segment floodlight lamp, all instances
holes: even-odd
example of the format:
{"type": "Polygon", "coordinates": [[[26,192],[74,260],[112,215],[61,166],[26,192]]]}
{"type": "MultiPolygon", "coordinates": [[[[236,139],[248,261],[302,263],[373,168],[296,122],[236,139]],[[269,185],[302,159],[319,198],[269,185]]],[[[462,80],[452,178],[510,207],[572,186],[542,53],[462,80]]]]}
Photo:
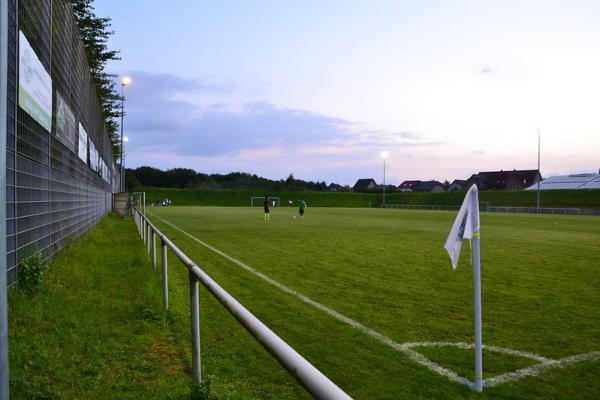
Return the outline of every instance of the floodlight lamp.
{"type": "Polygon", "coordinates": [[[128,142],[129,140],[130,139],[126,136],[123,137],[123,142],[128,142]]]}
{"type": "Polygon", "coordinates": [[[131,83],[131,81],[132,81],[130,77],[126,76],[122,78],[122,85],[125,86],[131,83]]]}
{"type": "Polygon", "coordinates": [[[381,158],[385,159],[389,157],[389,153],[388,151],[384,151],[380,154],[381,158]]]}

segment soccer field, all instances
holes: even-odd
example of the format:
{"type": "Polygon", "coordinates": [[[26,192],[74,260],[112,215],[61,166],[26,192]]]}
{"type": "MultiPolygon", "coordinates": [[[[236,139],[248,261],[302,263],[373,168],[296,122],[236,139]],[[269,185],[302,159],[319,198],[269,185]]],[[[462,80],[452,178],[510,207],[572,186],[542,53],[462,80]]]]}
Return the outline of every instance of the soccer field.
{"type": "MultiPolygon", "coordinates": [[[[457,343],[473,344],[473,281],[468,242],[464,244],[460,264],[454,272],[443,245],[457,213],[377,209],[308,208],[305,220],[293,219],[298,209],[284,207],[271,209],[271,222],[263,221],[262,208],[198,207],[149,208],[153,222],[227,291],[350,395],[357,399],[448,398],[600,398],[600,217],[498,214],[483,213],[481,223],[481,250],[483,317],[484,378],[501,377],[498,383],[490,379],[482,394],[474,393],[460,378],[473,379],[473,350],[457,343]],[[453,373],[449,378],[433,370],[436,364],[453,373]]],[[[201,315],[203,376],[211,376],[213,393],[219,398],[293,399],[310,397],[204,289],[201,293],[201,315]]],[[[187,271],[170,256],[170,273],[173,313],[182,315],[178,324],[185,328],[187,307],[187,271]]]]}

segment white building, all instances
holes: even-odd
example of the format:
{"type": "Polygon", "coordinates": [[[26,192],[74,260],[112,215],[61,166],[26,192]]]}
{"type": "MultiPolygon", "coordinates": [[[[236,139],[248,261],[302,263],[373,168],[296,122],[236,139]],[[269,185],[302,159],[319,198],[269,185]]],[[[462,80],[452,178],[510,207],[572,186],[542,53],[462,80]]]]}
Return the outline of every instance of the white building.
{"type": "MultiPolygon", "coordinates": [[[[599,173],[592,173],[576,174],[561,176],[553,176],[545,179],[540,182],[540,190],[565,189],[600,189],[600,170],[599,173]]],[[[537,184],[534,184],[525,190],[537,190],[537,184]]]]}

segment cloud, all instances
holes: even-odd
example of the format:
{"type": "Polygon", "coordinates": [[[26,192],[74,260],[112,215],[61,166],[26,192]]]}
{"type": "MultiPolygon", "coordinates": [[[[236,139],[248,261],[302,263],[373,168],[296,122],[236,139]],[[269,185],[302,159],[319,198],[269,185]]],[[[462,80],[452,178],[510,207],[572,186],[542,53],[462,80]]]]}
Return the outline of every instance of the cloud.
{"type": "Polygon", "coordinates": [[[435,145],[439,143],[427,142],[414,132],[391,132],[370,128],[360,123],[304,110],[280,107],[267,102],[256,102],[240,103],[228,102],[228,95],[234,92],[235,86],[182,78],[171,74],[154,74],[137,70],[134,84],[127,88],[127,97],[125,129],[131,139],[128,152],[142,152],[146,154],[170,154],[174,156],[189,156],[212,157],[260,154],[264,157],[287,155],[330,154],[334,157],[359,159],[362,154],[382,149],[435,145]]]}
{"type": "Polygon", "coordinates": [[[483,68],[478,71],[478,74],[483,75],[495,74],[497,72],[491,68],[487,67],[483,68]]]}

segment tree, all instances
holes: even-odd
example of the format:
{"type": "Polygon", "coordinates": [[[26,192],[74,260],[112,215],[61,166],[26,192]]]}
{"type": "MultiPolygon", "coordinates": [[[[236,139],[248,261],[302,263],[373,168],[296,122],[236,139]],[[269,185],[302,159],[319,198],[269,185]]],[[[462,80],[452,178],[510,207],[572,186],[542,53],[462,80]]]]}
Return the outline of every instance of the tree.
{"type": "MultiPolygon", "coordinates": [[[[127,175],[131,174],[136,180],[131,179],[131,184],[138,184],[150,187],[166,187],[208,189],[241,189],[254,190],[277,191],[285,190],[290,191],[329,191],[325,181],[318,182],[306,181],[294,178],[293,174],[289,175],[286,180],[272,180],[252,174],[241,172],[233,172],[226,174],[211,174],[201,173],[185,168],[175,168],[164,171],[153,167],[144,166],[128,170],[127,175]]],[[[350,187],[346,187],[346,191],[350,191],[350,187]]]]}
{"type": "Polygon", "coordinates": [[[109,30],[110,24],[110,17],[97,17],[92,6],[93,0],[70,0],[74,14],[84,46],[87,59],[94,80],[99,101],[101,106],[103,117],[110,139],[114,158],[117,159],[121,156],[120,137],[118,133],[118,119],[120,115],[120,99],[114,79],[117,75],[107,73],[105,69],[107,62],[113,60],[119,60],[119,51],[108,49],[108,39],[115,32],[109,30]]]}
{"type": "Polygon", "coordinates": [[[136,190],[143,187],[143,186],[137,178],[131,169],[126,169],[125,172],[125,184],[126,190],[133,191],[131,190],[136,190]]]}

